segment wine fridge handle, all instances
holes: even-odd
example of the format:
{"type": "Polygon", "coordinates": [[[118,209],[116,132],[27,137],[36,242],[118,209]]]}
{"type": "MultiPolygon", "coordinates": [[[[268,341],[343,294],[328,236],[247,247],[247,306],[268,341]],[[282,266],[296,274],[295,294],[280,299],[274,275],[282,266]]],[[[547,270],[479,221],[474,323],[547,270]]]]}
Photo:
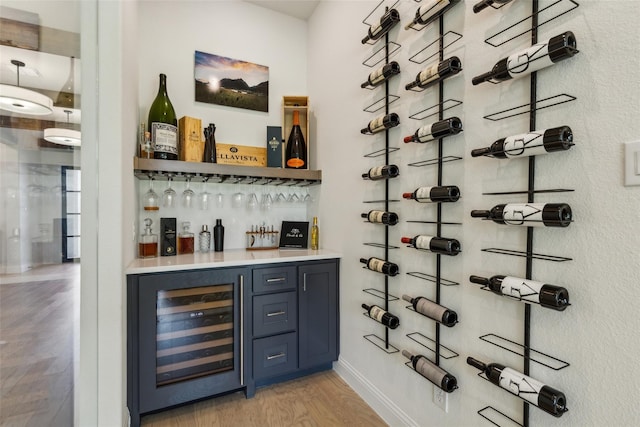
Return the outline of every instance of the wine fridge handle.
{"type": "Polygon", "coordinates": [[[244,275],[240,274],[240,319],[239,325],[240,329],[240,341],[239,345],[240,351],[240,384],[244,386],[244,324],[243,326],[244,320],[244,275]]]}
{"type": "Polygon", "coordinates": [[[307,273],[303,273],[303,291],[306,292],[307,280],[307,273]]]}

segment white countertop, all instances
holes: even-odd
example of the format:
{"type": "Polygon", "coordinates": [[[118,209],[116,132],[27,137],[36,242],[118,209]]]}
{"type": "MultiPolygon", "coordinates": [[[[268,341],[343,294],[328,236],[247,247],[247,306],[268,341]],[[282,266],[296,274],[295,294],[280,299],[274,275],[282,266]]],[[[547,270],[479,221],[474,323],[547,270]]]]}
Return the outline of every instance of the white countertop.
{"type": "Polygon", "coordinates": [[[126,268],[126,274],[138,274],[162,272],[211,268],[277,263],[341,258],[342,254],[329,250],[314,250],[304,249],[300,250],[288,249],[258,250],[251,251],[243,249],[236,249],[219,252],[199,253],[185,255],[167,256],[161,256],[153,258],[136,259],[126,268]]]}

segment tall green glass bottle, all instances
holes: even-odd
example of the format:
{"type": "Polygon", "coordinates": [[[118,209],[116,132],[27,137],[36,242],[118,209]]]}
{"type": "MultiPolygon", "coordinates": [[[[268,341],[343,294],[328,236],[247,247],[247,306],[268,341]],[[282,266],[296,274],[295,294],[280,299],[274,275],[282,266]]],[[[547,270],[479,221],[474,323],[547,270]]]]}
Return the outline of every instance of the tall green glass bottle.
{"type": "Polygon", "coordinates": [[[159,74],[159,87],[157,95],[152,104],[149,112],[148,121],[148,125],[154,150],[154,159],[178,160],[178,132],[176,114],[167,93],[166,78],[166,74],[159,74]]]}

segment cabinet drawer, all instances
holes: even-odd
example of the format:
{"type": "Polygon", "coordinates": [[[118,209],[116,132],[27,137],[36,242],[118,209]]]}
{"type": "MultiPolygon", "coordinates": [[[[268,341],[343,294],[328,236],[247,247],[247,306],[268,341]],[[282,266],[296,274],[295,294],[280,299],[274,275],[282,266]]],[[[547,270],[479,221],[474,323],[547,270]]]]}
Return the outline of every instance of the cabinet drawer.
{"type": "Polygon", "coordinates": [[[296,330],[297,322],[297,303],[296,292],[284,292],[280,293],[263,295],[253,297],[253,336],[257,337],[276,334],[296,330]]]}
{"type": "Polygon", "coordinates": [[[291,290],[296,288],[296,266],[284,267],[280,267],[253,269],[253,292],[256,293],[276,291],[291,290]]]}
{"type": "Polygon", "coordinates": [[[254,340],[253,347],[253,373],[256,380],[287,373],[297,369],[298,362],[297,339],[297,333],[293,332],[291,333],[258,339],[254,340]]]}

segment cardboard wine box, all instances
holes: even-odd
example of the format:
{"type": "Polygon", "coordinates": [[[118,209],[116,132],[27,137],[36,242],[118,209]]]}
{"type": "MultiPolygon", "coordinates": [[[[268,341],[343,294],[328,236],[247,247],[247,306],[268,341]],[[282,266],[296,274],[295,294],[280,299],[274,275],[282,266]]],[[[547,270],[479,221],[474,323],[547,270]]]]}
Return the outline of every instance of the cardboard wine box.
{"type": "Polygon", "coordinates": [[[176,242],[176,218],[160,218],[160,230],[161,256],[172,256],[176,255],[177,251],[176,242]]]}
{"type": "Polygon", "coordinates": [[[200,119],[185,116],[179,119],[179,146],[180,152],[179,159],[184,161],[195,162],[202,162],[204,151],[204,144],[202,123],[200,119]]]}
{"type": "Polygon", "coordinates": [[[284,155],[283,154],[284,144],[282,140],[282,128],[279,126],[267,126],[267,167],[282,168],[284,155]]]}
{"type": "Polygon", "coordinates": [[[220,164],[235,165],[252,166],[265,167],[267,164],[267,158],[266,147],[258,147],[229,144],[216,143],[217,157],[217,163],[220,164]]]}

